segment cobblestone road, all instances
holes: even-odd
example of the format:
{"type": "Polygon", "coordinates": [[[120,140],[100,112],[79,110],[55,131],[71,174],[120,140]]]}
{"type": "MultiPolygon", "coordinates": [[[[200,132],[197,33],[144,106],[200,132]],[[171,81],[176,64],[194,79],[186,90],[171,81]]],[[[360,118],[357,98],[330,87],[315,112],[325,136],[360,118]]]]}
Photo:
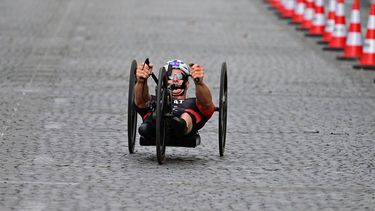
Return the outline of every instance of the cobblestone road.
{"type": "MultiPolygon", "coordinates": [[[[375,210],[375,72],[353,70],[350,63],[336,62],[334,53],[323,52],[313,39],[308,39],[272,14],[262,1],[248,0],[185,1],[179,0],[140,1],[136,0],[65,0],[1,0],[0,8],[0,210],[246,210],[375,210]],[[211,88],[216,102],[219,94],[219,77],[221,62],[227,61],[229,69],[229,98],[227,148],[225,156],[219,157],[217,139],[217,113],[201,132],[202,145],[194,149],[168,148],[166,165],[157,165],[154,148],[136,146],[136,154],[129,155],[127,148],[126,114],[128,73],[132,59],[143,61],[147,56],[158,67],[167,59],[178,58],[203,64],[206,70],[206,81],[211,88]]],[[[362,15],[367,17],[368,8],[362,15]]]]}

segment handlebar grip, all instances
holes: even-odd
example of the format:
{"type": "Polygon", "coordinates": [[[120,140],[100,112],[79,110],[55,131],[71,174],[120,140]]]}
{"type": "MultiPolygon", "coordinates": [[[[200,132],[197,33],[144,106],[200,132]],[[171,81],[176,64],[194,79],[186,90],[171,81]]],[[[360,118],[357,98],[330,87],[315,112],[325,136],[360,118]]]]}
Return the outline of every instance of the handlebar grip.
{"type": "Polygon", "coordinates": [[[148,67],[150,63],[149,61],[149,58],[146,58],[145,62],[143,63],[146,64],[148,67]]]}
{"type": "MultiPolygon", "coordinates": [[[[199,78],[195,78],[194,80],[197,84],[200,80],[199,78]]],[[[189,67],[190,67],[194,66],[194,63],[189,63],[189,67]]]]}
{"type": "MultiPolygon", "coordinates": [[[[149,66],[150,62],[149,63],[149,58],[146,58],[143,66],[142,69],[146,66],[145,65],[149,66]]],[[[144,77],[140,77],[144,80],[146,79],[144,77]]]]}

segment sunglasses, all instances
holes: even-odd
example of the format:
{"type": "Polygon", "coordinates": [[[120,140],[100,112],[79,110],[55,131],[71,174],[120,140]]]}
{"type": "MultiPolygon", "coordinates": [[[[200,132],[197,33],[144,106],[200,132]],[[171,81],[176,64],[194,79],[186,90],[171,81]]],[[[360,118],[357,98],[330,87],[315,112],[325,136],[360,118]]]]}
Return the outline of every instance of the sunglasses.
{"type": "Polygon", "coordinates": [[[176,79],[183,80],[186,76],[184,74],[180,73],[171,73],[168,77],[171,81],[174,77],[175,76],[178,78],[176,79]]]}

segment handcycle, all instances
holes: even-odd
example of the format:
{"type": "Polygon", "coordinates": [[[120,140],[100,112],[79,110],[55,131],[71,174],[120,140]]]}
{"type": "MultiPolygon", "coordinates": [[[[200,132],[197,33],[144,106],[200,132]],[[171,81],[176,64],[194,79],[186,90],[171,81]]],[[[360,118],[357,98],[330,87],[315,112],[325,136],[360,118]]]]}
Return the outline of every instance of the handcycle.
{"type": "MultiPolygon", "coordinates": [[[[173,109],[172,85],[168,84],[167,72],[171,71],[171,66],[169,65],[167,70],[163,66],[159,71],[158,77],[156,77],[153,72],[151,75],[156,84],[156,100],[152,107],[156,117],[156,132],[155,139],[146,138],[142,136],[140,138],[140,146],[156,146],[156,152],[158,163],[163,164],[165,160],[165,155],[166,147],[185,147],[194,148],[200,144],[201,140],[200,136],[198,132],[184,136],[180,138],[177,138],[170,134],[172,113],[173,109]]],[[[226,140],[227,108],[227,66],[225,62],[223,62],[221,67],[220,84],[219,107],[215,107],[215,112],[219,112],[219,138],[219,155],[224,156],[226,140]]],[[[136,72],[137,64],[136,60],[133,60],[131,65],[129,78],[128,101],[128,149],[130,154],[134,153],[137,129],[137,113],[135,109],[134,98],[134,88],[136,81],[136,72]]],[[[148,64],[148,59],[144,62],[148,64]]]]}

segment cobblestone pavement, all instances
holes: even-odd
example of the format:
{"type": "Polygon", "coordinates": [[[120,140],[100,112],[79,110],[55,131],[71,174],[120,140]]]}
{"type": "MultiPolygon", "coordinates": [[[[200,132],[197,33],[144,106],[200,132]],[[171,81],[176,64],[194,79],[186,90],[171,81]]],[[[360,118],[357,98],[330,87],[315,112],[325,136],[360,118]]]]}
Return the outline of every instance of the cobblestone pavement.
{"type": "Polygon", "coordinates": [[[323,52],[314,39],[306,38],[282,20],[277,19],[262,1],[248,0],[227,1],[169,0],[150,1],[124,0],[1,0],[0,8],[0,210],[317,210],[375,210],[375,82],[375,72],[353,70],[350,63],[336,62],[337,53],[323,52]],[[225,157],[219,157],[217,139],[217,113],[201,132],[202,144],[195,149],[167,148],[166,165],[157,165],[154,147],[141,147],[137,144],[135,154],[129,155],[127,148],[126,113],[129,70],[132,59],[143,61],[147,56],[158,68],[167,59],[178,58],[203,64],[206,70],[206,80],[217,103],[219,92],[219,77],[221,62],[227,61],[229,69],[229,96],[227,145],[225,157]]]}

